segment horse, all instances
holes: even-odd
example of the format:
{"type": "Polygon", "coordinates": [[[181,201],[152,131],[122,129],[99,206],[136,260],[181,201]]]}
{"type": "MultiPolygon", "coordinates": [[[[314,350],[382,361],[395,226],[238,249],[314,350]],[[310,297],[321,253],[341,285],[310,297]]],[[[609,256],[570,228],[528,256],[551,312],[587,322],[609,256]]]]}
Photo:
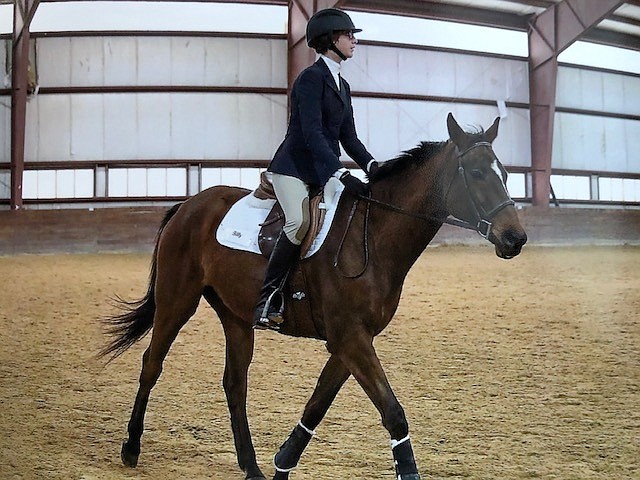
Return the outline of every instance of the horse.
{"type": "MultiPolygon", "coordinates": [[[[339,202],[330,231],[320,249],[314,255],[297,262],[288,282],[302,280],[306,301],[304,308],[290,298],[287,302],[280,334],[323,340],[330,355],[319,376],[317,384],[297,424],[274,457],[274,480],[286,480],[345,381],[352,375],[375,406],[390,436],[397,480],[416,480],[420,478],[409,436],[409,426],[403,410],[388,381],[372,341],[388,325],[397,309],[407,273],[445,222],[475,230],[494,245],[496,256],[507,260],[519,254],[527,238],[506,187],[507,173],[491,147],[498,133],[499,117],[486,131],[464,132],[450,112],[447,118],[448,141],[424,142],[384,163],[369,177],[370,195],[357,198],[345,191],[339,202]]],[[[247,374],[254,350],[253,312],[266,266],[265,256],[224,247],[216,239],[216,230],[229,208],[251,191],[236,187],[214,186],[170,208],[161,224],[151,261],[150,279],[146,296],[135,302],[122,301],[123,312],[103,319],[111,339],[100,355],[111,355],[110,362],[152,330],[150,343],[144,354],[138,390],[128,426],[128,438],[122,443],[121,460],[126,466],[135,467],[139,459],[144,416],[151,391],[161,375],[164,359],[179,332],[195,312],[202,296],[215,311],[224,329],[226,352],[223,385],[228,405],[238,464],[247,480],[266,479],[258,464],[247,417],[247,374]]]]}

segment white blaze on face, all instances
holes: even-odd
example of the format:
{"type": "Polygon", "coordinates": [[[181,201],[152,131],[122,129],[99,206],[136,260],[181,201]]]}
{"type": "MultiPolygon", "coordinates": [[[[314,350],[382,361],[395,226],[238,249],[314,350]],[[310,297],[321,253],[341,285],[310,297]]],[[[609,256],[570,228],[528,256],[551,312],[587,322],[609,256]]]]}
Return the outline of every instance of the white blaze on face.
{"type": "Polygon", "coordinates": [[[491,166],[492,170],[496,173],[506,192],[508,196],[509,195],[503,176],[502,172],[499,166],[498,165],[497,160],[494,160],[491,164],[491,166]]]}

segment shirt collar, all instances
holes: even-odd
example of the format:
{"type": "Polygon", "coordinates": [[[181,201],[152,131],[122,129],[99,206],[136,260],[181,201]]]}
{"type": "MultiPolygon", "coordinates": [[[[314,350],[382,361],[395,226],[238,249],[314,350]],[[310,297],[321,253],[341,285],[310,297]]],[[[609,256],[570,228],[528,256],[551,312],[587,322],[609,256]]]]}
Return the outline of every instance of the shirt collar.
{"type": "Polygon", "coordinates": [[[340,74],[341,68],[341,63],[339,63],[324,55],[321,55],[321,57],[324,61],[333,75],[336,76],[340,74]]]}

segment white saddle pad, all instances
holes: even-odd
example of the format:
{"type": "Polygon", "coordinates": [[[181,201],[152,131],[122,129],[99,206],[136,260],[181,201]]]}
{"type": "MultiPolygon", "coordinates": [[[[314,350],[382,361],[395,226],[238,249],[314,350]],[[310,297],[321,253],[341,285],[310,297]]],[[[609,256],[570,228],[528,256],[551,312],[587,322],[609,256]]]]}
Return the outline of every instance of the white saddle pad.
{"type": "MultiPolygon", "coordinates": [[[[261,254],[258,243],[258,234],[262,224],[275,203],[275,200],[260,200],[251,193],[236,202],[224,217],[216,232],[216,238],[219,243],[230,248],[261,254]]],[[[319,205],[326,210],[323,224],[305,257],[306,259],[316,253],[322,245],[328,233],[335,214],[337,205],[344,188],[343,184],[332,177],[324,187],[324,202],[319,205]]]]}

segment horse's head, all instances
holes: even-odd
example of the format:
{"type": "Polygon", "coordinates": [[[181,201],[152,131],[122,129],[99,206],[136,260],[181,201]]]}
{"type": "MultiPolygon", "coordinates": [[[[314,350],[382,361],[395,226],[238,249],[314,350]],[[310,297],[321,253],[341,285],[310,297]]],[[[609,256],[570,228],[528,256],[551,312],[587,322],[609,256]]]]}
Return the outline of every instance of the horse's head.
{"type": "Polygon", "coordinates": [[[513,200],[509,196],[506,186],[507,173],[493,151],[492,144],[498,133],[499,117],[488,130],[477,133],[465,133],[458,124],[450,112],[446,121],[450,138],[455,147],[455,161],[457,165],[457,171],[453,176],[446,197],[447,208],[450,214],[474,226],[479,233],[495,245],[496,254],[502,258],[509,259],[518,255],[527,240],[527,236],[519,221],[513,200]]]}

